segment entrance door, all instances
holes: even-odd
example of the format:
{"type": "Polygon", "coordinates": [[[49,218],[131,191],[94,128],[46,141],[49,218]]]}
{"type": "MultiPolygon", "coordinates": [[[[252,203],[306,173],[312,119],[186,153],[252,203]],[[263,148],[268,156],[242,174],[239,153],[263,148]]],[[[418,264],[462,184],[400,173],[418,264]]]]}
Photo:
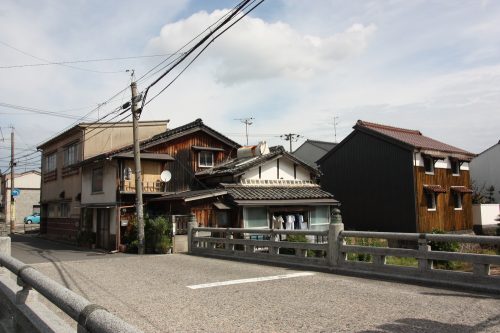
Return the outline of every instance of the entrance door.
{"type": "Polygon", "coordinates": [[[97,247],[104,249],[109,249],[109,237],[110,233],[109,226],[110,225],[109,220],[109,209],[97,209],[97,232],[96,237],[97,247]]]}

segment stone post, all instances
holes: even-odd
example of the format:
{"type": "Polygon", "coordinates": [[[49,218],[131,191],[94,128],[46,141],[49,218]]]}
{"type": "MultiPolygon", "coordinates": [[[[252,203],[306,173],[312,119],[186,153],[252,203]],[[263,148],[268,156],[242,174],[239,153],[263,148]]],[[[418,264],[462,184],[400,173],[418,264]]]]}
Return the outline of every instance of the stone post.
{"type": "Polygon", "coordinates": [[[429,251],[431,251],[431,247],[428,243],[425,234],[420,234],[418,241],[418,247],[419,255],[418,264],[418,268],[420,271],[427,272],[433,269],[433,260],[428,260],[427,257],[429,251]]]}
{"type": "Polygon", "coordinates": [[[336,267],[340,265],[340,260],[341,256],[340,249],[341,242],[339,237],[341,233],[344,229],[344,224],[342,223],[342,219],[339,208],[333,208],[331,222],[329,226],[328,239],[328,254],[327,252],[328,263],[330,267],[336,267]]]}
{"type": "MultiPolygon", "coordinates": [[[[6,236],[0,235],[0,254],[11,256],[11,238],[8,236],[6,236]]],[[[8,273],[8,271],[6,268],[0,267],[0,274],[8,273]]]]}
{"type": "MultiPolygon", "coordinates": [[[[191,214],[190,219],[188,223],[188,247],[188,253],[190,253],[191,254],[193,250],[193,240],[192,242],[193,234],[193,228],[194,228],[198,227],[198,223],[196,219],[196,215],[195,214],[191,214]]],[[[197,236],[197,235],[198,234],[194,235],[197,236]]]]}

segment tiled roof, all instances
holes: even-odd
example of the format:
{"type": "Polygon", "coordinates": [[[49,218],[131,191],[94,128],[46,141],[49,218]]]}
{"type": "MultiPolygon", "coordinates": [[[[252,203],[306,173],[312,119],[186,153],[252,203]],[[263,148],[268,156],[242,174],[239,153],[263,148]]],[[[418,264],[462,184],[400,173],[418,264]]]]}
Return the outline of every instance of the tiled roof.
{"type": "Polygon", "coordinates": [[[166,131],[166,132],[158,134],[149,139],[142,141],[140,145],[147,145],[150,143],[158,141],[165,138],[171,137],[175,135],[195,128],[204,129],[219,137],[230,145],[236,147],[240,147],[240,145],[224,135],[217,131],[207,126],[203,123],[202,119],[199,118],[194,121],[186,124],[166,131]]]}
{"type": "Polygon", "coordinates": [[[442,193],[446,193],[446,189],[445,189],[440,185],[424,185],[424,190],[431,191],[429,192],[442,193]]]}
{"type": "MultiPolygon", "coordinates": [[[[213,134],[214,135],[219,136],[222,140],[227,141],[228,144],[237,148],[241,146],[222,134],[205,125],[201,119],[197,119],[194,121],[186,124],[166,131],[162,133],[156,135],[152,137],[141,141],[140,146],[141,150],[156,144],[158,141],[170,138],[177,134],[181,134],[186,131],[198,128],[199,129],[203,129],[213,134]]],[[[127,146],[92,157],[80,163],[85,164],[93,161],[98,160],[109,157],[112,157],[116,155],[124,152],[128,152],[133,150],[133,144],[127,146]]]]}
{"type": "Polygon", "coordinates": [[[419,131],[395,127],[379,124],[358,120],[354,128],[366,128],[392,138],[409,145],[419,149],[430,150],[448,153],[453,153],[470,157],[476,156],[475,154],[433,139],[424,135],[419,131]]]}
{"type": "Polygon", "coordinates": [[[297,187],[288,187],[284,186],[270,187],[255,187],[240,185],[226,185],[223,186],[233,200],[286,200],[309,199],[333,199],[333,195],[322,190],[319,186],[297,187]]]}
{"type": "Polygon", "coordinates": [[[202,170],[196,173],[196,176],[203,177],[229,175],[236,175],[266,162],[282,156],[286,156],[290,159],[311,169],[311,172],[317,172],[305,162],[290,154],[281,146],[269,147],[270,153],[263,155],[254,157],[236,158],[220,164],[208,169],[202,170]]]}

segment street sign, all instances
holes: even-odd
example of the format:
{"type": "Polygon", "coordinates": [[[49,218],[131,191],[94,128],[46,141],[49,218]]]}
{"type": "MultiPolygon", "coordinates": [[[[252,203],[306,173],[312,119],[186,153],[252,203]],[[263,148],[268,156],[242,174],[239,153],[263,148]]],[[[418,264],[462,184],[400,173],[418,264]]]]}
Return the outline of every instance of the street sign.
{"type": "Polygon", "coordinates": [[[17,198],[19,195],[20,197],[21,191],[21,190],[16,188],[15,187],[12,191],[12,197],[17,198]]]}

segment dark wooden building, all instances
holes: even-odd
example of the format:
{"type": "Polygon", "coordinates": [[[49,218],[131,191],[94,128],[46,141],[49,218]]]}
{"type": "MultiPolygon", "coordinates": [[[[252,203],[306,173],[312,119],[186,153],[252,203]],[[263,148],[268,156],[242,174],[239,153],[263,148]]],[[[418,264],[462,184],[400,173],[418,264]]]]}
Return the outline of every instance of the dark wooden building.
{"type": "Polygon", "coordinates": [[[347,229],[402,232],[429,232],[435,229],[446,231],[472,230],[471,194],[468,162],[473,158],[474,154],[422,135],[420,131],[399,128],[366,122],[357,121],[353,132],[318,161],[322,174],[321,179],[322,188],[331,193],[342,203],[343,220],[347,229]]]}

